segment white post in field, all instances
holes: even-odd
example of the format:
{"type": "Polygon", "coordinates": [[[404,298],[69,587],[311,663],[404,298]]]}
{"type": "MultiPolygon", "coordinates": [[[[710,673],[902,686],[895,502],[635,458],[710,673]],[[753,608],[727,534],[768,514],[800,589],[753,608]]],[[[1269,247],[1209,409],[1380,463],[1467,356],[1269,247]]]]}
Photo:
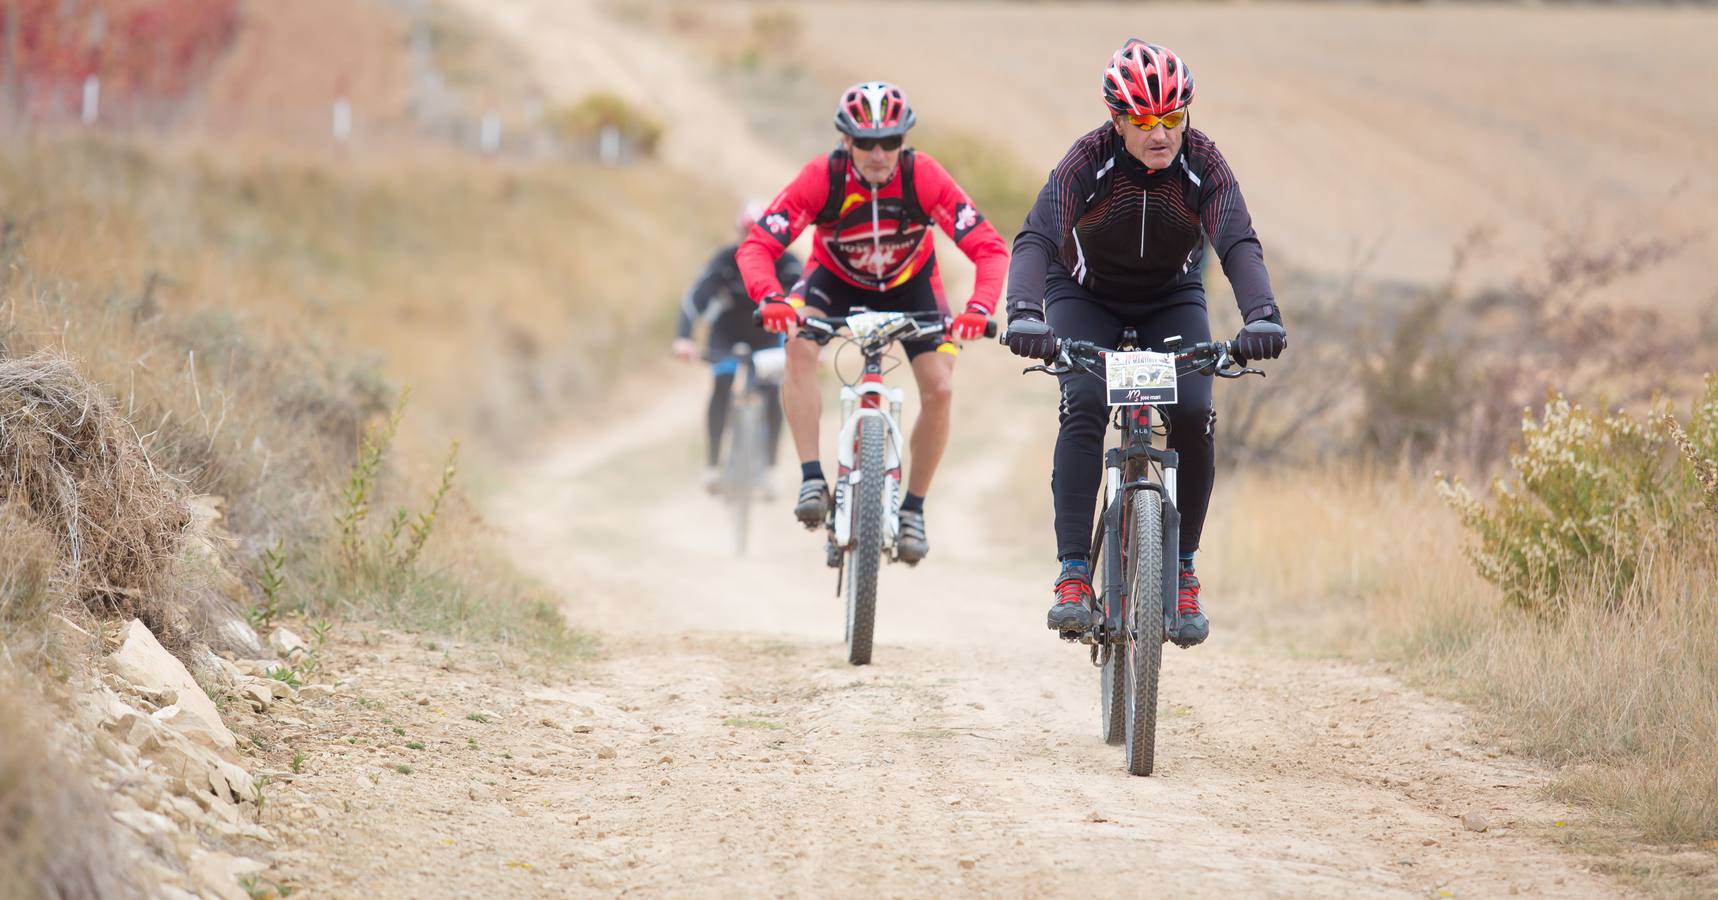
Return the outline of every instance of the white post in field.
{"type": "Polygon", "coordinates": [[[605,165],[613,166],[619,164],[621,149],[621,135],[617,126],[610,124],[602,128],[599,138],[599,160],[605,165]]]}
{"type": "Polygon", "coordinates": [[[93,125],[98,118],[100,91],[99,78],[94,74],[89,74],[83,83],[82,98],[82,108],[81,112],[82,120],[85,125],[93,125]]]}
{"type": "Polygon", "coordinates": [[[500,149],[501,141],[501,123],[498,115],[493,110],[485,113],[482,119],[480,129],[480,148],[483,153],[493,155],[500,149]]]}
{"type": "Polygon", "coordinates": [[[352,130],[352,111],[349,99],[345,97],[340,97],[334,102],[332,114],[332,133],[335,140],[340,143],[344,143],[349,140],[352,130]]]}

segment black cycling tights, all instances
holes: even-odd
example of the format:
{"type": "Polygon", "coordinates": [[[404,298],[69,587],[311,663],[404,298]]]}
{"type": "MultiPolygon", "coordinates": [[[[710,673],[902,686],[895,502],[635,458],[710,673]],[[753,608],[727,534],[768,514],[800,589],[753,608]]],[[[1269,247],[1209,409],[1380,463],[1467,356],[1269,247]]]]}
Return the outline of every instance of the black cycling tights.
{"type": "MultiPolygon", "coordinates": [[[[1095,506],[1102,477],[1102,452],[1109,419],[1104,381],[1090,375],[1073,374],[1061,377],[1060,429],[1054,453],[1052,484],[1059,558],[1089,555],[1095,506]]],[[[1090,341],[1106,347],[1116,347],[1124,327],[1135,327],[1142,349],[1161,349],[1162,339],[1180,335],[1184,345],[1210,340],[1207,313],[1199,292],[1182,292],[1171,305],[1135,310],[1094,301],[1070,281],[1051,293],[1047,319],[1058,337],[1090,341]]],[[[1182,376],[1178,386],[1178,404],[1168,407],[1169,447],[1179,452],[1178,507],[1181,515],[1180,550],[1184,555],[1197,550],[1214,480],[1214,411],[1212,405],[1212,375],[1182,376]]]]}
{"type": "MultiPolygon", "coordinates": [[[[707,464],[712,467],[718,464],[737,373],[728,372],[715,374],[707,411],[707,464]]],[[[768,465],[773,468],[776,460],[783,419],[779,388],[765,390],[763,398],[767,429],[766,448],[766,457],[768,465]]]]}

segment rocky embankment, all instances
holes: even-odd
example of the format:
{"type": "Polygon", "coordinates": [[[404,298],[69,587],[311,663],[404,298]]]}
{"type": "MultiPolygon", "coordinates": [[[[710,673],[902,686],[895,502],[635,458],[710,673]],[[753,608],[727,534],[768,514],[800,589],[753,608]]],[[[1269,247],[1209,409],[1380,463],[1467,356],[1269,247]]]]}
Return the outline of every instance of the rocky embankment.
{"type": "Polygon", "coordinates": [[[165,897],[247,898],[275,893],[265,858],[277,838],[261,820],[270,782],[291,781],[295,773],[266,768],[253,756],[255,739],[236,735],[229,721],[266,716],[291,724],[302,705],[326,702],[341,688],[334,684],[306,682],[304,674],[315,651],[288,628],[276,628],[267,639],[268,654],[254,659],[216,654],[203,647],[193,651],[197,675],[163,647],[141,621],[133,619],[119,630],[117,648],[103,660],[102,670],[76,697],[70,737],[75,742],[85,742],[101,761],[94,776],[115,820],[137,838],[132,850],[137,873],[158,883],[154,891],[165,897]]]}

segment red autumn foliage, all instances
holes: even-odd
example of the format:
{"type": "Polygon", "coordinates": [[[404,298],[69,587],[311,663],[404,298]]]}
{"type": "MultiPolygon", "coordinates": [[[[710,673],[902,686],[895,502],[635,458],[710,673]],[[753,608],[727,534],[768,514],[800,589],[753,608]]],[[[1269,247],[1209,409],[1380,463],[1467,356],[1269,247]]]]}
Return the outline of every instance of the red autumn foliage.
{"type": "Polygon", "coordinates": [[[236,35],[240,25],[240,0],[0,0],[0,78],[10,78],[12,98],[30,110],[73,108],[85,78],[92,74],[99,76],[105,104],[108,100],[167,101],[182,99],[195,88],[236,35]]]}

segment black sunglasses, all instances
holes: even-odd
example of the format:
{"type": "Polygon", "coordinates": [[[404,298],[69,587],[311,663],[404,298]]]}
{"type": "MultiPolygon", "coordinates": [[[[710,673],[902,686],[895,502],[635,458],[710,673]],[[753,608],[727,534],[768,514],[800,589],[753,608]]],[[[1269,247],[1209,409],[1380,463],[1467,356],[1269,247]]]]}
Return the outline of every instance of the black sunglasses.
{"type": "Polygon", "coordinates": [[[902,135],[882,138],[862,138],[856,137],[852,139],[853,146],[857,151],[868,152],[879,147],[886,151],[893,151],[901,149],[904,139],[902,135]]]}

